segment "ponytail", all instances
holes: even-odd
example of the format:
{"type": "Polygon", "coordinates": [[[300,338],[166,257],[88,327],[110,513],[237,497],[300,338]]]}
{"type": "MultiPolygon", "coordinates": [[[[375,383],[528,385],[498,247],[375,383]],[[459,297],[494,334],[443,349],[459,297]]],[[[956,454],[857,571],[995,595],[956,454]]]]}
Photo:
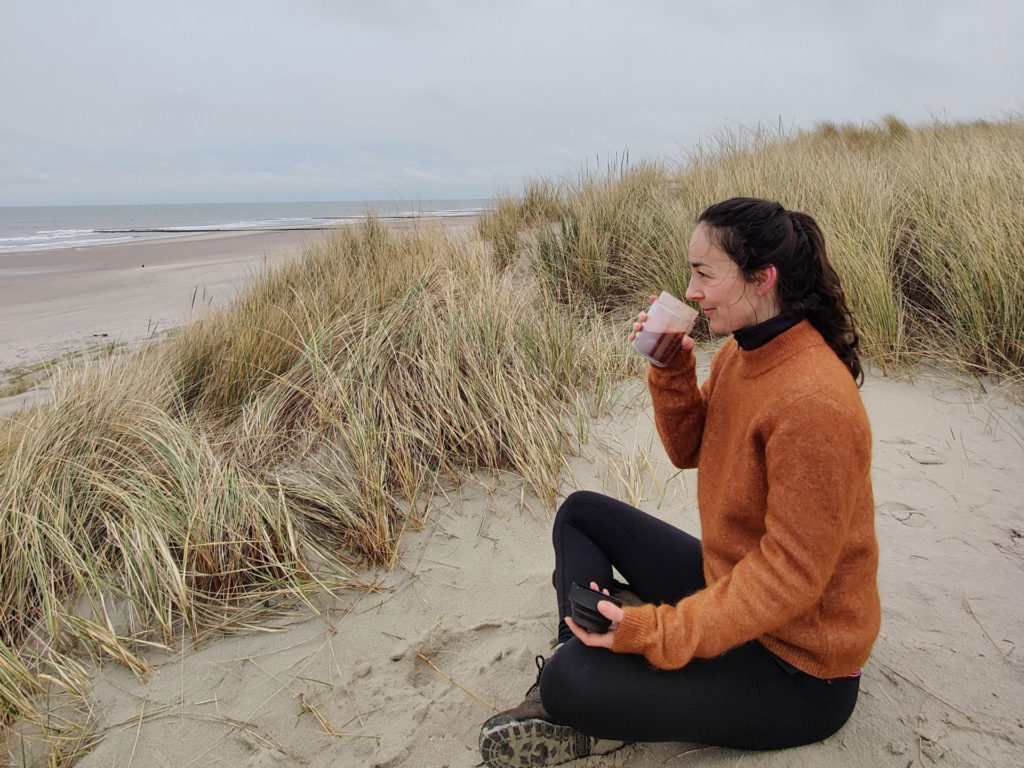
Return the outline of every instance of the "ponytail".
{"type": "Polygon", "coordinates": [[[748,281],[753,281],[757,272],[773,264],[778,272],[777,287],[782,310],[809,321],[816,329],[847,368],[859,386],[864,379],[858,353],[859,338],[838,276],[827,258],[823,233],[814,219],[806,213],[786,210],[778,203],[751,198],[732,198],[709,207],[697,220],[710,228],[712,238],[733,260],[748,281]]]}

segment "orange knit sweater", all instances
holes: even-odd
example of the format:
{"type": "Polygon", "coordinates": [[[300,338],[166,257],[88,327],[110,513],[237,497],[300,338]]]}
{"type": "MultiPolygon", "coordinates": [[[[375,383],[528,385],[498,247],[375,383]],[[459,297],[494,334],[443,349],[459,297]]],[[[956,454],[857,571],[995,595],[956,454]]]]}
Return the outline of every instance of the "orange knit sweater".
{"type": "Polygon", "coordinates": [[[655,667],[676,670],[695,658],[710,658],[753,639],[798,669],[824,679],[854,674],[867,659],[880,625],[880,605],[876,583],[878,556],[870,475],[871,439],[868,420],[852,375],[806,319],[755,350],[743,351],[731,338],[713,358],[709,379],[698,390],[693,353],[681,357],[676,367],[651,368],[648,379],[658,431],[672,463],[681,468],[698,466],[698,494],[706,587],[674,605],[628,607],[613,640],[615,652],[643,654],[655,667]]]}

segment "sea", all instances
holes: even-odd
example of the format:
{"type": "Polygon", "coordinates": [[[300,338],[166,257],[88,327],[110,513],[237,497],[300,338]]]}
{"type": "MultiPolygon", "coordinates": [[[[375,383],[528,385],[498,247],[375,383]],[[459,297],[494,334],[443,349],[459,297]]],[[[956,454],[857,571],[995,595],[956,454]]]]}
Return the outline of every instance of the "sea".
{"type": "Polygon", "coordinates": [[[382,220],[424,217],[458,217],[478,215],[492,207],[488,199],[454,199],[450,200],[316,202],[159,204],[0,207],[0,255],[157,239],[200,233],[275,230],[317,230],[360,221],[373,214],[382,220]]]}

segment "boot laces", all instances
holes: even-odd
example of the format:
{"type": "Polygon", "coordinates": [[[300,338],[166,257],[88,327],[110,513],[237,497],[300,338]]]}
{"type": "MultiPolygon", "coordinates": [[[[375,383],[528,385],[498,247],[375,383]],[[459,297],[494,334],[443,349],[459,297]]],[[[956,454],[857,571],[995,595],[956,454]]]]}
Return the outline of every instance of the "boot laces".
{"type": "Polygon", "coordinates": [[[542,654],[537,654],[534,661],[538,671],[535,681],[527,691],[527,696],[539,690],[541,675],[547,659],[542,654]]]}

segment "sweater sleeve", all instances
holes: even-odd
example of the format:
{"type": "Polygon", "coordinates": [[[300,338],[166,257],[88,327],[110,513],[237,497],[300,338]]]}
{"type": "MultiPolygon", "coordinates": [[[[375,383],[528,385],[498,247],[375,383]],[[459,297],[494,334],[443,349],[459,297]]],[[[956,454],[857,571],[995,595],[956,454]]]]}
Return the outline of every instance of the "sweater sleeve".
{"type": "Polygon", "coordinates": [[[613,651],[643,654],[656,668],[678,669],[694,658],[711,658],[749,640],[760,638],[817,605],[834,570],[852,515],[854,490],[870,472],[870,435],[866,424],[843,405],[820,393],[791,404],[788,413],[799,412],[799,418],[783,419],[771,433],[765,447],[768,487],[765,529],[756,547],[745,553],[728,574],[675,605],[648,605],[624,609],[624,617],[615,635],[613,651]],[[838,434],[843,436],[842,447],[833,445],[838,434]]]}
{"type": "MultiPolygon", "coordinates": [[[[696,358],[692,351],[683,358],[678,366],[661,368],[651,365],[648,377],[648,385],[651,395],[656,428],[670,461],[678,468],[692,468],[697,466],[706,410],[705,393],[698,389],[696,381],[696,358]]],[[[706,382],[705,390],[711,385],[706,382]]]]}

